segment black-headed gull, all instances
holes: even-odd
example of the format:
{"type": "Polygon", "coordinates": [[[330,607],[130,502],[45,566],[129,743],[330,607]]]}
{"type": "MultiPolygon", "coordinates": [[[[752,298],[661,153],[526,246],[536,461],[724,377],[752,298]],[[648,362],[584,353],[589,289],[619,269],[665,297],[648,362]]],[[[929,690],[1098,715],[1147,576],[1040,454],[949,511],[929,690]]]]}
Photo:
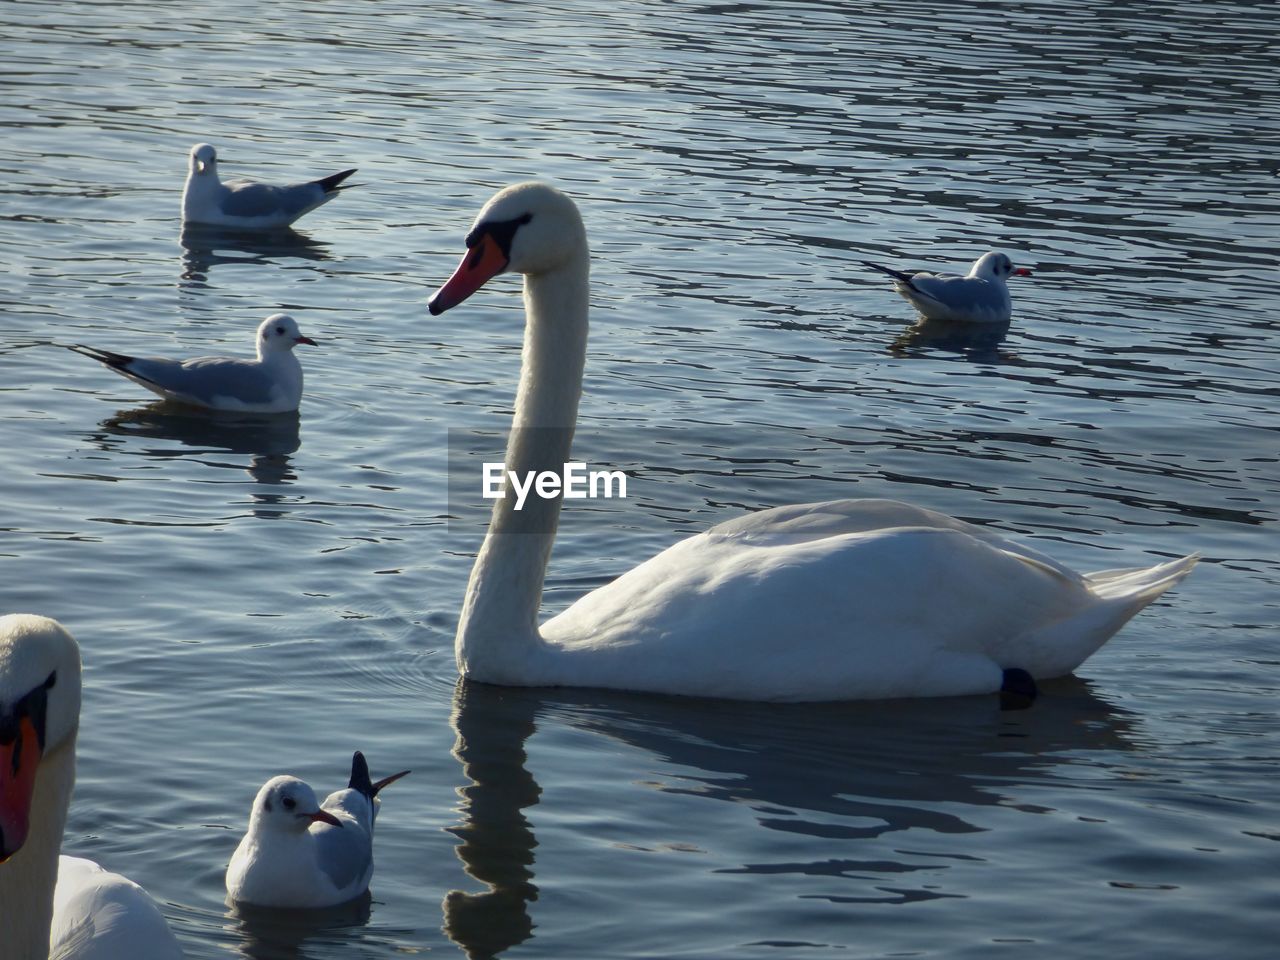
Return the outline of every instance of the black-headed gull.
{"type": "Polygon", "coordinates": [[[138,958],[142,960],[178,960],[183,953],[157,905],[140,886],[85,859],[59,855],[75,772],[76,739],[81,707],[81,665],[78,645],[62,625],[49,618],[31,615],[0,616],[0,958],[138,958]]]}
{"type": "Polygon", "coordinates": [[[274,777],[261,787],[254,801],[248,828],[226,870],[226,889],[232,901],[265,907],[318,908],[344,903],[366,892],[373,872],[372,842],[381,789],[410,772],[406,770],[372,783],[364,756],[358,751],[354,754],[348,788],[331,793],[321,805],[311,787],[300,779],[285,775],[274,777]]]}
{"type": "Polygon", "coordinates": [[[192,147],[182,204],[183,220],[188,223],[243,229],[274,229],[288,226],[305,214],[327,202],[337,195],[344,180],[357,171],[350,169],[317,180],[280,186],[241,180],[221,182],[218,175],[216,150],[212,145],[201,143],[192,147]]]}
{"type": "Polygon", "coordinates": [[[297,411],[303,388],[303,370],[292,349],[299,344],[315,345],[315,341],[301,334],[293,317],[282,313],[267,317],[257,329],[257,359],[201,357],[186,360],[134,357],[79,344],[66,346],[71,350],[94,359],[166,399],[214,410],[256,413],[276,413],[297,411]]]}
{"type": "Polygon", "coordinates": [[[1011,276],[1032,276],[1028,268],[1015,268],[1009,257],[1002,253],[988,252],[974,262],[967,275],[935,274],[926,272],[906,273],[864,260],[865,265],[888,275],[895,280],[895,290],[910,303],[927,319],[975,323],[1007,323],[1011,317],[1011,299],[1005,282],[1011,276]]]}

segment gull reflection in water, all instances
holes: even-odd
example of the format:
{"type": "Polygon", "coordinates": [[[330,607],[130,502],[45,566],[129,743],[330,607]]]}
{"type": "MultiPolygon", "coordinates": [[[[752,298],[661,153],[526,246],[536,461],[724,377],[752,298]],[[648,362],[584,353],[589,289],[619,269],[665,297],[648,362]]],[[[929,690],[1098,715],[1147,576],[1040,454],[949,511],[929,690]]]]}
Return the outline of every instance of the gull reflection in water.
{"type": "Polygon", "coordinates": [[[907,357],[938,350],[962,354],[971,361],[981,363],[1002,363],[1016,359],[1016,355],[1000,348],[1010,328],[1010,322],[995,324],[963,323],[926,319],[922,318],[896,337],[887,349],[894,356],[907,357]]]}
{"type": "Polygon", "coordinates": [[[272,263],[285,257],[317,261],[329,260],[328,244],[288,228],[265,231],[234,230],[210,226],[188,224],[183,227],[178,240],[183,249],[181,278],[185,286],[200,286],[206,283],[213,267],[221,264],[272,263]]]}
{"type": "MultiPolygon", "coordinates": [[[[752,809],[757,827],[796,837],[778,842],[786,862],[755,862],[716,872],[770,874],[776,892],[794,875],[801,884],[817,873],[847,870],[881,885],[890,876],[900,902],[958,895],[942,889],[934,869],[927,883],[904,884],[901,877],[921,868],[908,862],[831,860],[831,841],[873,842],[878,836],[912,830],[955,835],[989,830],[979,809],[1013,804],[1022,784],[1041,782],[1061,766],[1063,751],[1134,749],[1129,715],[1093,695],[1084,681],[1070,678],[1045,683],[1041,701],[1029,710],[1006,714],[992,696],[925,700],[783,705],[646,696],[590,690],[511,689],[458,681],[451,720],[456,736],[454,752],[464,775],[456,851],[468,875],[484,885],[482,893],[451,891],[442,903],[444,932],[473,960],[494,957],[532,937],[536,926],[530,908],[538,899],[535,851],[539,845],[525,811],[539,802],[543,792],[527,765],[526,742],[536,728],[553,736],[556,725],[588,731],[646,752],[655,764],[679,769],[680,776],[660,789],[699,801],[718,801],[752,809]],[[816,838],[822,860],[801,862],[816,838]]],[[[867,895],[883,903],[884,891],[877,887],[867,895]]],[[[636,789],[631,782],[601,789],[636,789]]],[[[1019,811],[1045,812],[1017,803],[1019,811]]]]}
{"type": "MultiPolygon", "coordinates": [[[[203,410],[163,401],[157,401],[138,408],[122,410],[100,423],[101,433],[93,437],[101,446],[158,460],[185,459],[222,469],[244,469],[255,482],[268,486],[288,485],[297,479],[291,456],[300,447],[300,418],[297,412],[277,414],[250,414],[203,410]],[[126,445],[110,442],[113,437],[166,441],[164,446],[126,445]],[[248,462],[229,462],[220,456],[225,453],[248,456],[248,462]]],[[[283,506],[287,501],[281,494],[258,491],[253,494],[255,502],[261,505],[283,506]]],[[[261,510],[259,516],[281,516],[281,511],[261,510]]]]}
{"type": "Polygon", "coordinates": [[[330,947],[346,943],[352,951],[369,945],[367,926],[371,910],[371,895],[367,890],[362,896],[343,904],[321,909],[289,909],[256,907],[252,905],[229,902],[224,928],[234,939],[238,954],[250,960],[299,960],[314,955],[307,948],[309,943],[330,947]]]}

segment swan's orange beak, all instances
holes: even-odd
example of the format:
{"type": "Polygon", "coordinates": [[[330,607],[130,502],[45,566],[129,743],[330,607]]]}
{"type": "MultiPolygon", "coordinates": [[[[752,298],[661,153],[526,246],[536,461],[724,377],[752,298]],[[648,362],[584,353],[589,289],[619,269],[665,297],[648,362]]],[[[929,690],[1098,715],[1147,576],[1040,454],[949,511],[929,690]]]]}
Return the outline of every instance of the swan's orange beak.
{"type": "Polygon", "coordinates": [[[31,803],[37,772],[42,756],[40,738],[31,717],[23,716],[10,731],[14,733],[12,740],[0,743],[0,863],[3,863],[19,851],[27,839],[31,803]]]}
{"type": "Polygon", "coordinates": [[[428,308],[432,316],[437,315],[466,300],[491,278],[506,269],[508,261],[498,244],[487,234],[482,234],[464,257],[450,278],[429,301],[428,308]]]}

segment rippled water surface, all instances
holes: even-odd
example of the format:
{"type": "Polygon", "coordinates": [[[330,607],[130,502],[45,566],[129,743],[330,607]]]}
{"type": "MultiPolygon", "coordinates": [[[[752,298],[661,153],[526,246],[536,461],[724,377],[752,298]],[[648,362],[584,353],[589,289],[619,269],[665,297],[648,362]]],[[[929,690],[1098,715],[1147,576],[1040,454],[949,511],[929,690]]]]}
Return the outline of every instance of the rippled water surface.
{"type": "Polygon", "coordinates": [[[1028,948],[1052,957],[1272,957],[1279,897],[1278,670],[1276,249],[1280,30],[1251,4],[1189,3],[856,4],[584,3],[4,3],[0,271],[0,607],[56,615],[80,638],[87,673],[78,780],[65,846],[130,875],[156,894],[190,957],[637,957],[986,956],[1028,948]],[[458,687],[451,642],[482,515],[448,490],[450,436],[502,436],[514,391],[522,316],[515,278],[498,279],[461,309],[430,319],[425,298],[453,270],[473,214],[496,187],[533,176],[551,179],[579,199],[593,241],[593,324],[578,451],[633,473],[629,499],[567,508],[546,591],[551,612],[688,533],[753,508],[836,497],[893,496],[997,527],[1086,570],[1202,553],[1201,567],[1029,711],[1002,714],[989,699],[780,707],[566,691],[458,687]],[[260,783],[288,770],[326,791],[343,784],[352,749],[367,752],[376,775],[414,769],[384,795],[372,901],[316,917],[242,914],[225,905],[221,876],[260,783]],[[257,321],[284,308],[315,338],[299,417],[208,417],[150,403],[145,392],[55,342],[172,356],[249,352],[257,321]],[[357,185],[277,239],[182,238],[177,213],[188,148],[214,142],[231,173],[284,181],[358,166],[357,185]],[[964,264],[996,247],[1030,268],[1007,330],[923,325],[862,258],[904,267],[964,264]]]}

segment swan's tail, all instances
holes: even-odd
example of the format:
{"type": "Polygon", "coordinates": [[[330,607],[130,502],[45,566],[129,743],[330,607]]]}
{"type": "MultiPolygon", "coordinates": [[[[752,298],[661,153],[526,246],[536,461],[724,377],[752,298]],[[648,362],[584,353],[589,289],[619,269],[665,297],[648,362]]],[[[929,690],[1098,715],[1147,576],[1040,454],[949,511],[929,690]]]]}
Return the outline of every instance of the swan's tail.
{"type": "Polygon", "coordinates": [[[1023,649],[1036,655],[1026,663],[1013,664],[1028,670],[1038,679],[1065,675],[1073,671],[1142,609],[1189,574],[1199,559],[1198,555],[1193,555],[1151,567],[1098,571],[1084,575],[1085,584],[1096,599],[1075,614],[1041,627],[1024,639],[1023,649]]]}
{"type": "Polygon", "coordinates": [[[1134,604],[1133,614],[1164,592],[1178,583],[1188,575],[1200,559],[1198,553],[1148,568],[1135,568],[1099,571],[1087,574],[1084,578],[1092,592],[1099,597],[1108,600],[1126,600],[1134,604]]]}

